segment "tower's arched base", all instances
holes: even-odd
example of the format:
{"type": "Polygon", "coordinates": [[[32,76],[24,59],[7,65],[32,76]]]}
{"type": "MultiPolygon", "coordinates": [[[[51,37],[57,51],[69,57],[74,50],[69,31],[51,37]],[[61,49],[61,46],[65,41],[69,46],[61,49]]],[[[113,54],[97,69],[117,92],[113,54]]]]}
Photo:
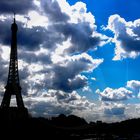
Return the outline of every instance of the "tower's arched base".
{"type": "Polygon", "coordinates": [[[8,120],[12,120],[25,119],[29,118],[29,114],[27,108],[23,107],[25,108],[11,107],[4,108],[0,107],[0,119],[8,120]]]}

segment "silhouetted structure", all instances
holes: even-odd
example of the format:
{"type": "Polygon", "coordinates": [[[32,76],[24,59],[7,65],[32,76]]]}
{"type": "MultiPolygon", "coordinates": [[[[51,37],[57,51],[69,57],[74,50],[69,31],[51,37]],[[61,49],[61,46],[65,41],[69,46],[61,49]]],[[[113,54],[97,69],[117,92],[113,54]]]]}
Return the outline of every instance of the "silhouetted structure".
{"type": "Polygon", "coordinates": [[[73,115],[66,116],[61,114],[57,117],[49,118],[50,119],[40,117],[38,118],[32,117],[24,120],[4,121],[0,119],[0,137],[4,137],[4,139],[9,139],[10,135],[10,139],[14,139],[14,140],[20,136],[20,138],[25,139],[34,139],[38,138],[41,140],[93,140],[140,140],[140,119],[136,119],[128,120],[120,122],[112,123],[105,123],[100,121],[87,123],[84,119],[73,115]]]}
{"type": "Polygon", "coordinates": [[[11,26],[12,35],[11,40],[11,50],[10,57],[9,72],[8,77],[7,84],[5,88],[6,89],[4,95],[1,105],[1,113],[4,114],[5,117],[11,118],[19,117],[23,117],[27,116],[28,112],[24,105],[21,93],[21,88],[19,79],[18,66],[17,48],[17,35],[18,27],[15,20],[15,15],[14,17],[14,21],[12,25],[11,26]],[[10,107],[10,104],[11,96],[14,95],[16,96],[17,107],[10,107]]]}

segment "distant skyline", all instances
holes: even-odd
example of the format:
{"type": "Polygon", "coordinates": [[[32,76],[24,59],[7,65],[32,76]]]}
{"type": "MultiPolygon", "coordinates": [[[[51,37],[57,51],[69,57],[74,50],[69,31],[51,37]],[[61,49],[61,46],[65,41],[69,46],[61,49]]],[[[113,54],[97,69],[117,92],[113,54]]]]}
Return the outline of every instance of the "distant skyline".
{"type": "MultiPolygon", "coordinates": [[[[14,15],[14,11],[16,14],[16,20],[18,27],[18,44],[19,74],[21,83],[23,99],[31,114],[35,116],[55,116],[62,113],[66,115],[73,114],[84,118],[88,121],[93,121],[100,120],[108,122],[120,121],[127,119],[140,117],[140,48],[140,7],[139,9],[140,1],[136,0],[123,1],[121,0],[65,0],[22,0],[22,2],[15,0],[10,1],[6,0],[0,0],[0,63],[1,67],[0,72],[0,102],[2,99],[6,83],[8,71],[11,35],[10,30],[14,15]]],[[[14,100],[12,100],[12,105],[14,105],[14,100]]]]}

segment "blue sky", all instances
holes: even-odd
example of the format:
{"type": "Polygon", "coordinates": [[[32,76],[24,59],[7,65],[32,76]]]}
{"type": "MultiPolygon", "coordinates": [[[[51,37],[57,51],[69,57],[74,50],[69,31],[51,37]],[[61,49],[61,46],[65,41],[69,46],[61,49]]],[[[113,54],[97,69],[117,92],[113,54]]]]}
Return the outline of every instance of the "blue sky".
{"type": "MultiPolygon", "coordinates": [[[[30,113],[36,116],[46,116],[58,115],[62,113],[67,115],[72,114],[83,117],[88,121],[94,121],[101,120],[109,122],[122,120],[132,118],[139,117],[140,113],[140,76],[139,72],[140,54],[140,19],[139,15],[140,11],[140,0],[90,0],[32,0],[23,0],[22,5],[19,1],[15,0],[11,3],[7,0],[1,0],[0,5],[0,34],[0,60],[1,69],[0,72],[1,78],[0,99],[2,99],[8,71],[10,47],[10,27],[13,21],[13,10],[16,14],[16,20],[18,27],[18,44],[19,66],[19,72],[21,83],[23,99],[26,107],[29,108],[30,113]]],[[[17,104],[12,100],[11,105],[17,104]]]]}

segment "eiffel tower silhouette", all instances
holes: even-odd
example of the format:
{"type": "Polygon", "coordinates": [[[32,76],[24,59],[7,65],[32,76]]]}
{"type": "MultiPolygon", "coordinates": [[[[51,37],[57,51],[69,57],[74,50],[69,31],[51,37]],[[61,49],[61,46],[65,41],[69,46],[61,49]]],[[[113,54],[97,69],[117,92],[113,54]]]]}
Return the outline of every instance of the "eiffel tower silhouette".
{"type": "Polygon", "coordinates": [[[5,91],[3,99],[1,103],[1,109],[2,113],[5,117],[12,118],[16,118],[20,117],[21,118],[29,115],[28,114],[27,108],[24,107],[24,104],[21,93],[21,88],[19,79],[18,64],[17,47],[17,35],[18,27],[16,23],[15,17],[15,13],[14,15],[14,21],[11,26],[12,35],[11,38],[11,50],[10,57],[9,70],[7,84],[5,87],[5,91]],[[10,102],[12,94],[13,95],[15,95],[16,99],[17,107],[10,107],[10,102]]]}

